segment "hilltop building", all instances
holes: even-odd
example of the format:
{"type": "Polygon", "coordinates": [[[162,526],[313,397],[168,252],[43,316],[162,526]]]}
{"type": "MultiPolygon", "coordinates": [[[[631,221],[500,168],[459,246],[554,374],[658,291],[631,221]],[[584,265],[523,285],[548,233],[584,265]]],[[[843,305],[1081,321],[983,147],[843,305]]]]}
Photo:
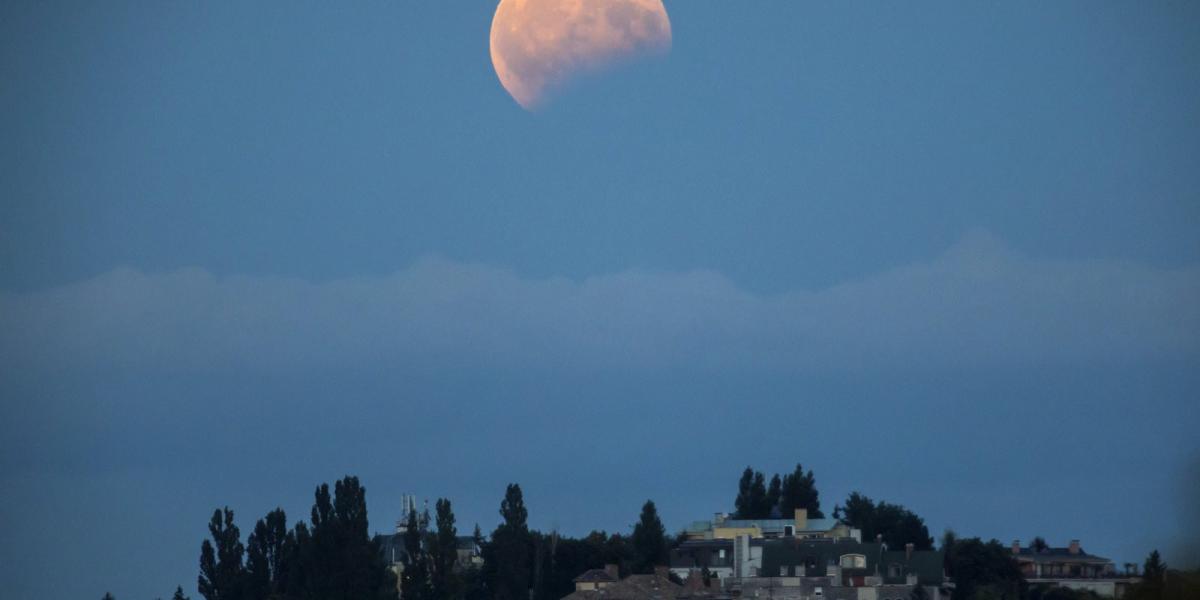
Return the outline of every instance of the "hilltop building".
{"type": "Polygon", "coordinates": [[[606,565],[604,569],[593,569],[582,574],[574,580],[576,588],[574,592],[566,596],[561,600],[731,600],[730,596],[717,589],[707,588],[692,581],[692,585],[682,585],[671,580],[665,567],[657,568],[655,574],[631,575],[621,579],[618,574],[617,565],[606,565]]]}
{"type": "Polygon", "coordinates": [[[712,521],[696,521],[687,527],[685,533],[688,540],[733,539],[743,534],[753,539],[765,538],[842,539],[851,538],[861,542],[861,532],[846,525],[835,519],[810,519],[806,509],[796,509],[793,518],[763,519],[735,519],[724,513],[716,513],[712,521]]]}
{"type": "Polygon", "coordinates": [[[882,543],[863,543],[850,537],[800,538],[753,538],[748,535],[741,535],[733,539],[701,539],[685,541],[672,551],[670,569],[676,576],[686,579],[705,573],[718,580],[720,589],[735,596],[786,598],[798,600],[882,600],[907,599],[915,586],[923,587],[929,600],[943,600],[949,597],[954,585],[945,576],[942,551],[916,551],[911,544],[901,550],[892,550],[882,543]]]}
{"type": "Polygon", "coordinates": [[[1071,540],[1067,547],[1034,546],[1022,547],[1019,540],[1014,540],[1011,547],[1013,555],[1019,565],[1023,575],[1030,585],[1050,585],[1090,591],[1104,597],[1121,598],[1132,584],[1140,579],[1133,573],[1119,573],[1110,559],[1090,554],[1084,551],[1078,540],[1071,540]]]}

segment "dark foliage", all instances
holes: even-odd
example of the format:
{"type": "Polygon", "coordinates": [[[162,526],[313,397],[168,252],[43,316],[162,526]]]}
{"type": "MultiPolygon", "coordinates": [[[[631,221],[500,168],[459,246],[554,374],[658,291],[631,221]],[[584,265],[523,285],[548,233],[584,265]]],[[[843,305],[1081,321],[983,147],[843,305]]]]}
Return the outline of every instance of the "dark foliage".
{"type": "Polygon", "coordinates": [[[457,530],[450,500],[442,498],[436,501],[436,523],[437,531],[431,549],[430,563],[432,568],[431,581],[433,597],[439,600],[458,600],[461,596],[461,589],[456,570],[457,554],[457,530]]]}
{"type": "Polygon", "coordinates": [[[796,509],[802,508],[807,509],[808,517],[815,519],[824,518],[824,513],[820,510],[819,494],[816,488],[814,473],[810,470],[806,472],[798,462],[793,472],[783,477],[779,502],[779,507],[782,517],[787,518],[793,516],[796,509]]]}
{"type": "Polygon", "coordinates": [[[509,484],[499,512],[504,520],[493,533],[490,541],[484,549],[486,587],[494,600],[526,600],[532,583],[532,564],[533,539],[527,527],[527,513],[519,485],[509,484]]]}
{"type": "Polygon", "coordinates": [[[811,470],[806,473],[798,463],[793,473],[782,476],[775,474],[768,485],[764,474],[748,466],[743,472],[738,485],[738,494],[735,500],[734,516],[743,519],[791,518],[798,508],[806,509],[810,518],[825,518],[820,508],[819,495],[815,486],[815,478],[811,470]]]}
{"type": "MultiPolygon", "coordinates": [[[[209,526],[212,541],[202,542],[198,586],[200,594],[207,600],[327,600],[396,599],[394,577],[368,536],[365,490],[354,476],[336,482],[332,497],[327,484],[317,488],[311,514],[311,528],[299,522],[291,532],[286,530],[286,515],[279,508],[258,521],[244,548],[240,541],[240,532],[233,522],[233,512],[227,508],[215,512],[209,526]]],[[[180,588],[176,593],[176,600],[183,598],[180,588]]]]}
{"type": "Polygon", "coordinates": [[[944,545],[943,550],[946,554],[947,573],[954,579],[956,585],[952,598],[956,600],[971,600],[978,597],[989,597],[998,600],[1019,600],[1024,596],[1025,582],[1010,549],[993,540],[985,543],[978,538],[952,539],[952,543],[944,545]]]}
{"type": "Polygon", "coordinates": [[[427,546],[428,534],[426,527],[428,520],[420,518],[415,511],[410,511],[407,521],[405,541],[405,549],[404,568],[401,578],[401,589],[403,597],[407,600],[428,600],[433,597],[430,573],[430,559],[426,550],[427,546]]]}
{"type": "Polygon", "coordinates": [[[283,571],[286,557],[288,536],[286,515],[282,509],[277,508],[258,521],[247,541],[247,557],[246,561],[247,597],[252,598],[282,598],[287,581],[286,575],[283,571]]]}
{"type": "Polygon", "coordinates": [[[835,508],[835,516],[851,527],[861,529],[863,541],[874,541],[879,535],[889,547],[895,549],[903,548],[907,543],[913,543],[916,550],[927,550],[933,548],[933,540],[922,518],[902,506],[881,501],[877,503],[859,492],[851,492],[844,505],[835,508]]]}
{"type": "Polygon", "coordinates": [[[631,538],[634,557],[634,573],[653,573],[656,566],[667,564],[669,550],[664,527],[658,515],[655,504],[648,499],[642,509],[639,521],[636,525],[631,538]]]}
{"type": "Polygon", "coordinates": [[[240,540],[240,531],[234,523],[234,512],[226,507],[215,511],[210,521],[209,528],[212,541],[204,540],[201,547],[200,572],[198,579],[198,591],[207,600],[238,600],[243,597],[244,579],[243,557],[244,547],[240,540]]]}

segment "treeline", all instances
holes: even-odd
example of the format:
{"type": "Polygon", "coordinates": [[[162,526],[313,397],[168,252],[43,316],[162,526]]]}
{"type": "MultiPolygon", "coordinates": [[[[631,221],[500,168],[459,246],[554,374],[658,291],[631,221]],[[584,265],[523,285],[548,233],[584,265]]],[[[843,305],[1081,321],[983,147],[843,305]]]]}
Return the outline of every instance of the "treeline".
{"type": "MultiPolygon", "coordinates": [[[[818,519],[823,518],[813,470],[805,471],[801,464],[797,464],[792,473],[783,475],[775,474],[767,484],[764,473],[747,466],[738,482],[738,491],[734,504],[734,517],[741,519],[793,518],[796,509],[806,509],[809,518],[818,519]]],[[[879,537],[891,548],[901,548],[912,542],[917,550],[933,549],[933,540],[923,519],[903,506],[882,501],[877,502],[858,492],[852,492],[843,505],[835,506],[834,517],[850,527],[860,529],[863,541],[874,541],[879,537]]]]}
{"type": "MultiPolygon", "coordinates": [[[[510,483],[500,506],[501,523],[485,539],[476,525],[473,536],[482,553],[482,565],[464,564],[458,560],[458,529],[450,500],[441,497],[435,502],[435,515],[408,514],[402,574],[399,582],[368,533],[366,495],[356,476],[336,481],[332,496],[327,483],[317,487],[309,523],[299,522],[289,530],[283,509],[276,509],[258,521],[244,546],[232,511],[228,507],[215,511],[209,525],[210,538],[201,543],[198,591],[205,600],[329,600],[396,599],[400,591],[406,600],[557,600],[574,590],[573,579],[584,571],[615,563],[623,574],[653,572],[656,565],[666,565],[670,545],[653,501],[646,501],[632,535],[595,531],[579,539],[531,530],[520,486],[510,483]]],[[[186,600],[179,589],[174,600],[186,600]]]]}
{"type": "Polygon", "coordinates": [[[331,496],[328,483],[316,487],[309,523],[298,522],[289,531],[285,511],[277,508],[258,520],[243,546],[233,511],[227,508],[215,510],[209,524],[210,540],[204,540],[201,545],[198,593],[207,600],[273,600],[396,599],[396,579],[368,534],[366,492],[356,477],[348,476],[336,482],[331,496]]]}
{"type": "MultiPolygon", "coordinates": [[[[502,520],[486,539],[476,524],[473,535],[483,563],[463,562],[458,559],[458,529],[450,500],[440,497],[435,504],[436,515],[410,513],[408,517],[400,582],[368,533],[366,493],[355,476],[336,481],[332,494],[327,483],[316,488],[308,522],[300,521],[289,530],[283,509],[275,509],[256,522],[244,545],[232,509],[216,509],[209,523],[210,539],[202,541],[197,589],[204,600],[396,600],[401,590],[405,600],[559,600],[574,590],[573,579],[588,570],[615,563],[622,575],[653,572],[656,566],[667,564],[671,545],[685,539],[669,540],[653,501],[646,501],[631,536],[595,530],[580,539],[531,529],[520,486],[509,484],[498,509],[502,520]]],[[[946,573],[955,583],[952,600],[1097,600],[1094,594],[1060,587],[1032,586],[1025,581],[1010,548],[993,539],[962,538],[947,530],[940,543],[946,573]]],[[[833,512],[842,523],[862,531],[864,542],[881,538],[890,548],[899,549],[909,542],[922,551],[934,547],[923,519],[904,507],[853,492],[833,512]]],[[[773,477],[768,487],[763,474],[748,467],[740,477],[735,505],[736,515],[751,518],[781,513],[785,509],[806,508],[811,518],[822,518],[813,472],[798,465],[791,474],[773,477]]],[[[1178,600],[1200,598],[1200,571],[1170,570],[1155,550],[1145,561],[1141,583],[1132,587],[1126,600],[1178,600]]],[[[189,600],[178,587],[172,600],[189,600]]]]}
{"type": "MultiPolygon", "coordinates": [[[[622,575],[654,572],[655,566],[667,564],[670,545],[653,501],[646,501],[631,536],[595,530],[581,539],[562,536],[555,532],[545,533],[530,529],[527,522],[528,516],[519,484],[509,484],[500,507],[501,522],[482,546],[483,566],[479,577],[472,577],[469,572],[465,574],[472,585],[461,597],[466,600],[558,600],[574,590],[573,579],[588,570],[602,568],[609,563],[617,565],[622,575]]],[[[459,596],[419,597],[415,600],[459,600],[459,596]]],[[[405,600],[411,600],[407,586],[403,592],[405,600]]]]}
{"type": "Polygon", "coordinates": [[[844,504],[835,507],[834,516],[849,526],[860,530],[864,541],[874,541],[880,538],[889,548],[898,549],[904,548],[906,544],[913,543],[916,550],[929,550],[933,548],[933,540],[923,519],[903,506],[882,501],[877,502],[858,492],[852,492],[847,498],[844,504]]]}

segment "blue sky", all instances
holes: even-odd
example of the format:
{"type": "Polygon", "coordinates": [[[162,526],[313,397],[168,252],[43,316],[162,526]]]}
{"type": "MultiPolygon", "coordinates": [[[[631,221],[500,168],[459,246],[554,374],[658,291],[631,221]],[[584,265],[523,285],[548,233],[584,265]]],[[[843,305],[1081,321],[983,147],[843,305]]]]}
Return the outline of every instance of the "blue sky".
{"type": "Polygon", "coordinates": [[[670,529],[730,506],[741,467],[785,472],[798,461],[815,470],[826,510],[852,490],[910,506],[939,531],[1001,538],[1082,539],[1085,549],[1125,562],[1160,547],[1172,565],[1200,559],[1184,542],[1195,528],[1200,376],[1200,9],[1189,3],[844,4],[670,2],[672,53],[580,81],[536,114],[523,111],[499,85],[487,54],[493,2],[256,5],[7,2],[0,13],[0,359],[0,475],[9,494],[0,522],[11,540],[0,551],[0,585],[16,598],[151,597],[194,587],[199,544],[211,509],[229,503],[244,530],[274,505],[304,516],[315,484],[355,472],[368,487],[373,529],[387,529],[405,492],[453,499],[463,528],[493,528],[505,482],[524,486],[534,526],[574,533],[628,528],[646,497],[656,499],[670,529]]]}

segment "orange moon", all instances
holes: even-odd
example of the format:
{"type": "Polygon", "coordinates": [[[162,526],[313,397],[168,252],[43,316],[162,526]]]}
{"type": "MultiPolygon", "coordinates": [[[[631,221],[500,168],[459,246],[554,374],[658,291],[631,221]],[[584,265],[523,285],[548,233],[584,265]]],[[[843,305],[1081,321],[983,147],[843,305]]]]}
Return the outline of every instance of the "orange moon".
{"type": "Polygon", "coordinates": [[[490,35],[490,52],[493,65],[501,83],[518,104],[528,110],[534,110],[543,104],[547,96],[579,74],[598,70],[606,66],[643,55],[666,53],[671,47],[671,26],[662,0],[501,0],[494,15],[490,35]]]}

